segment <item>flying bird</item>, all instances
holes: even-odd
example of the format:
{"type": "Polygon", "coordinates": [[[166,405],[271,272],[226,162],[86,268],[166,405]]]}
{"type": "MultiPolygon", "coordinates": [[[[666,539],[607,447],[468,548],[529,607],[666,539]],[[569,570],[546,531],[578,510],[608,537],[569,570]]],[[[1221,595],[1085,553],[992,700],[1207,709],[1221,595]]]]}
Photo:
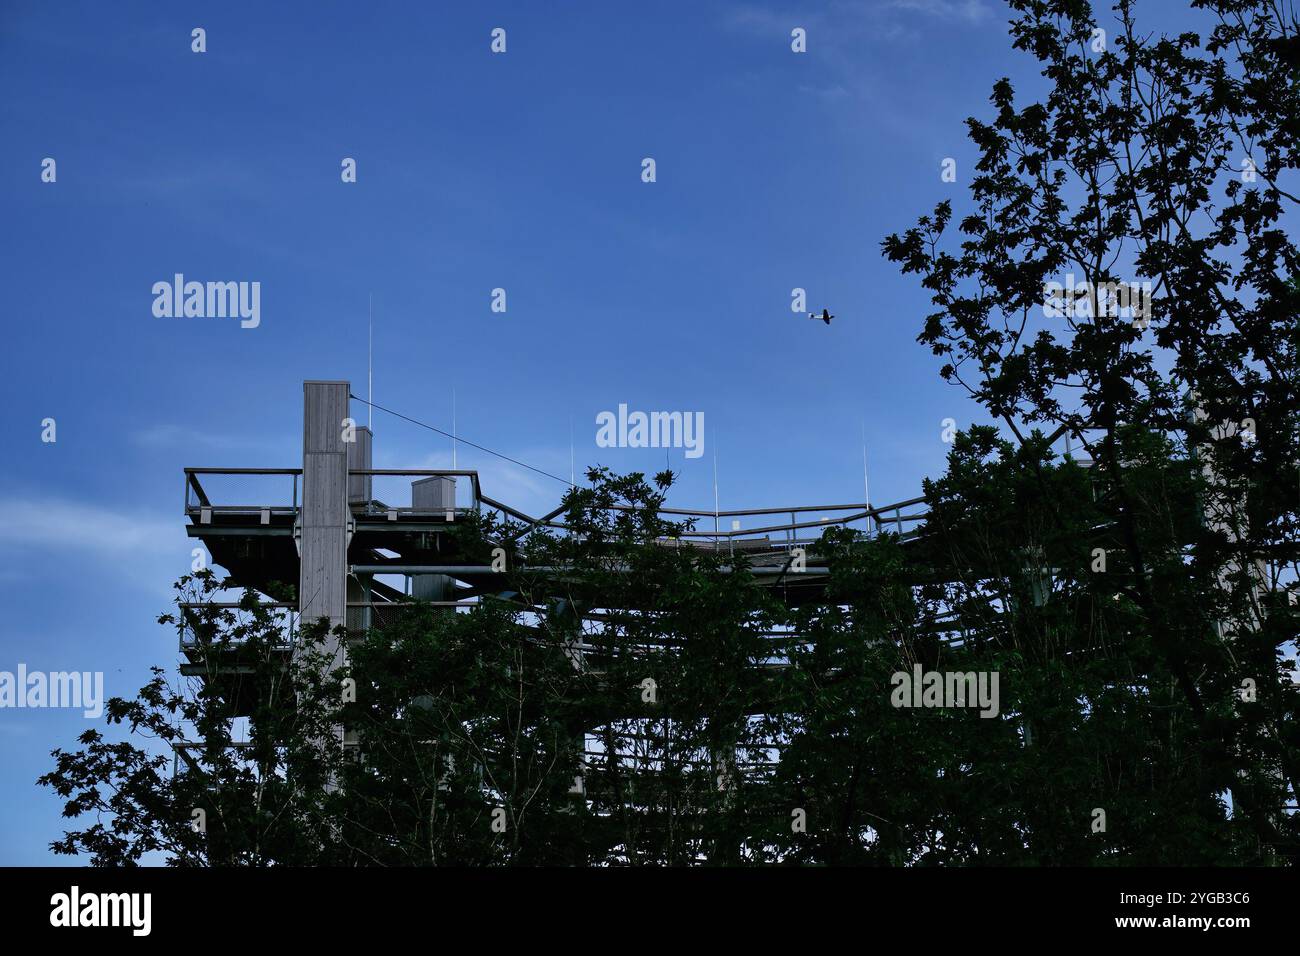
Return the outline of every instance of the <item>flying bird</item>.
{"type": "Polygon", "coordinates": [[[810,313],[809,319],[820,319],[828,325],[835,316],[829,313],[830,312],[825,308],[820,316],[814,313],[810,313]]]}

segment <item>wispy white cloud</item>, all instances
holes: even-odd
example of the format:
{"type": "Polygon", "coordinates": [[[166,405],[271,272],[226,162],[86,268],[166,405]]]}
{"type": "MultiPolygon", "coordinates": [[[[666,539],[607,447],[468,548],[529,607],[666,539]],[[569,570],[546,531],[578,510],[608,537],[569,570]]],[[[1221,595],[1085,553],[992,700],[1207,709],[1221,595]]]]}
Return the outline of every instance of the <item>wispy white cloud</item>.
{"type": "Polygon", "coordinates": [[[825,87],[802,85],[797,88],[802,92],[826,100],[835,100],[852,95],[842,84],[833,84],[825,87]]]}
{"type": "Polygon", "coordinates": [[[61,558],[80,566],[92,561],[109,573],[118,574],[149,590],[166,592],[175,576],[188,571],[190,545],[179,516],[171,517],[155,513],[134,513],[62,498],[6,494],[0,496],[0,576],[16,580],[31,555],[61,558]]]}
{"type": "MultiPolygon", "coordinates": [[[[723,22],[729,27],[758,34],[768,34],[787,35],[796,26],[806,26],[808,18],[806,14],[796,16],[768,8],[754,5],[731,8],[727,13],[723,22]]],[[[818,15],[813,14],[815,19],[821,19],[818,15]]]]}
{"type": "Polygon", "coordinates": [[[724,15],[723,26],[732,31],[765,38],[780,37],[786,43],[793,28],[801,27],[808,31],[810,50],[815,46],[835,70],[846,72],[861,64],[861,42],[873,39],[889,41],[921,39],[922,34],[915,29],[916,20],[924,18],[961,26],[981,24],[993,19],[994,7],[986,0],[837,0],[817,10],[753,6],[733,7],[724,15]]]}
{"type": "Polygon", "coordinates": [[[494,463],[484,462],[478,466],[483,492],[494,499],[536,517],[549,512],[559,505],[569,486],[518,467],[510,463],[498,461],[494,463]]]}
{"type": "Polygon", "coordinates": [[[811,10],[782,4],[729,7],[720,19],[721,28],[763,45],[771,53],[736,82],[775,89],[789,89],[785,74],[773,87],[767,73],[776,71],[777,54],[785,55],[795,26],[807,30],[808,62],[800,65],[797,91],[846,131],[860,131],[864,113],[873,117],[872,136],[895,135],[908,141],[919,138],[927,124],[912,111],[900,109],[889,81],[882,76],[881,62],[898,58],[900,50],[915,54],[933,45],[936,33],[999,29],[996,0],[835,0],[811,10]]]}
{"type": "Polygon", "coordinates": [[[886,6],[890,8],[934,17],[949,22],[980,23],[992,17],[992,8],[981,0],[887,0],[886,6]]]}
{"type": "Polygon", "coordinates": [[[191,449],[239,450],[258,449],[272,449],[277,450],[293,446],[284,440],[272,440],[241,434],[210,432],[173,424],[160,424],[133,432],[130,436],[131,441],[140,446],[150,448],[164,448],[177,447],[191,449]]]}
{"type": "Polygon", "coordinates": [[[160,554],[174,550],[178,536],[183,536],[182,524],[178,519],[118,512],[103,507],[64,499],[0,496],[0,544],[45,548],[53,550],[72,549],[112,556],[147,553],[160,554]]]}

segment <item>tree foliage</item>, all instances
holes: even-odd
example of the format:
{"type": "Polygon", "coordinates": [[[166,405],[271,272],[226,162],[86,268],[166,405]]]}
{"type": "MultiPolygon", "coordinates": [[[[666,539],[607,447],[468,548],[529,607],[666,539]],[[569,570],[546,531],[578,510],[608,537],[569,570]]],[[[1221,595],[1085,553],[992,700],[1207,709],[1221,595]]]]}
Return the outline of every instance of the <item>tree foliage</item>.
{"type": "Polygon", "coordinates": [[[1300,414],[1297,392],[1297,248],[1288,233],[1300,103],[1296,14],[1272,3],[1196,0],[1210,32],[1159,34],[1140,29],[1132,2],[1116,3],[1110,41],[1098,44],[1093,8],[1079,0],[1013,1],[1013,45],[1037,58],[1050,89],[1043,100],[1020,104],[1008,79],[993,87],[993,121],[967,121],[980,157],[970,187],[972,207],[950,239],[953,210],[945,200],[908,231],[885,239],[884,253],[931,292],[934,307],[919,338],[945,360],[942,375],[966,389],[1011,439],[994,447],[989,433],[974,433],[948,476],[934,487],[963,548],[984,547],[970,532],[991,536],[991,549],[1012,562],[1017,548],[1047,549],[1067,602],[1085,601],[1077,627],[1050,632],[1071,638],[1064,650],[1120,644],[1134,693],[1146,694],[1157,719],[1142,738],[1176,792],[1198,804],[1231,789],[1237,820],[1249,820],[1252,859],[1297,853],[1294,819],[1281,811],[1298,792],[1296,693],[1289,656],[1294,657],[1300,414]],[[1086,455],[1091,475],[1068,496],[1052,492],[1047,450],[1064,436],[1086,455]],[[961,472],[977,481],[973,514],[956,513],[941,501],[961,472]],[[1149,282],[1150,302],[1136,312],[1116,308],[1113,283],[1149,282]],[[1083,289],[1080,308],[1045,308],[1045,296],[1065,285],[1083,289]],[[1082,572],[1085,547],[1104,549],[1103,571],[1082,572]],[[1026,507],[1033,523],[1021,529],[997,499],[1026,507]]]}

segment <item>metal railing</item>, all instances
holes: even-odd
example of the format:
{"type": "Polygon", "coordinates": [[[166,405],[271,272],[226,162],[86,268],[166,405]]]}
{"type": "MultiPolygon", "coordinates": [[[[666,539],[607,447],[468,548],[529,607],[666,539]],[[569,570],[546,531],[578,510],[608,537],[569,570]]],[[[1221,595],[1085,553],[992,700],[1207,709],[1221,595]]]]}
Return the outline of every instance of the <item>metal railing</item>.
{"type": "MultiPolygon", "coordinates": [[[[200,623],[199,612],[208,609],[236,611],[245,609],[245,605],[239,602],[212,602],[181,602],[177,605],[181,613],[180,619],[182,623],[179,638],[179,649],[183,652],[199,648],[209,642],[197,632],[196,626],[200,623]]],[[[298,626],[298,604],[291,602],[268,602],[259,602],[258,607],[278,612],[284,616],[286,641],[282,642],[284,646],[292,646],[296,637],[298,626]]]]}
{"type": "Polygon", "coordinates": [[[445,517],[448,512],[455,514],[477,513],[481,510],[482,496],[477,471],[446,469],[348,469],[350,487],[354,478],[365,478],[366,491],[359,499],[353,498],[351,503],[353,512],[371,517],[391,519],[404,516],[423,517],[445,517]],[[413,483],[408,483],[391,493],[375,493],[374,478],[410,478],[421,479],[440,478],[448,480],[452,492],[451,501],[415,506],[413,483]],[[470,490],[466,496],[460,492],[465,486],[470,490]],[[398,505],[398,500],[412,503],[398,505]],[[461,478],[466,479],[465,485],[460,482],[461,478]]]}
{"type": "Polygon", "coordinates": [[[299,481],[302,469],[235,468],[186,468],[184,470],[185,478],[184,511],[186,515],[197,515],[210,518],[211,514],[287,514],[296,515],[299,509],[299,481]],[[232,500],[230,489],[216,487],[228,483],[241,485],[239,494],[245,494],[243,486],[256,485],[258,489],[246,497],[258,499],[256,503],[248,503],[232,500]],[[290,479],[288,493],[284,487],[269,491],[270,482],[256,480],[278,477],[290,479]],[[207,477],[207,487],[202,478],[207,477]]]}
{"type": "MultiPolygon", "coordinates": [[[[711,530],[684,530],[677,537],[688,540],[710,541],[735,545],[773,534],[785,536],[767,543],[772,551],[816,542],[820,534],[801,537],[799,531],[847,525],[860,520],[877,533],[887,530],[906,540],[920,534],[920,526],[928,517],[928,511],[905,513],[905,509],[924,503],[925,497],[921,496],[890,504],[875,506],[859,503],[723,510],[678,508],[661,508],[659,514],[702,520],[714,519],[715,527],[711,530]],[[790,521],[777,524],[764,524],[756,527],[723,529],[720,523],[723,517],[734,522],[737,518],[789,514],[790,521]],[[800,520],[800,516],[817,511],[824,514],[816,520],[800,520]],[[842,512],[827,516],[824,512],[842,512]]],[[[540,526],[560,530],[569,530],[564,522],[555,520],[564,511],[563,506],[539,518],[533,518],[485,497],[485,503],[529,525],[529,529],[540,526]]],[[[616,510],[635,511],[632,505],[613,505],[616,510]]]]}
{"type": "MultiPolygon", "coordinates": [[[[724,510],[662,507],[660,514],[697,520],[696,529],[681,532],[679,538],[696,543],[712,542],[730,547],[758,544],[762,536],[778,536],[765,545],[775,551],[816,542],[822,529],[861,522],[876,533],[887,531],[906,539],[917,536],[928,512],[907,510],[924,503],[924,496],[888,504],[851,503],[724,510]],[[738,519],[788,514],[790,520],[744,528],[722,528],[722,519],[738,523],[738,519]],[[711,520],[715,527],[701,530],[697,523],[711,520]],[[815,521],[804,517],[814,513],[822,513],[815,521]],[[800,534],[818,528],[817,534],[800,534]]],[[[518,536],[538,527],[567,531],[562,505],[538,518],[482,494],[477,471],[442,469],[349,469],[349,485],[355,477],[368,479],[366,493],[350,502],[354,513],[370,518],[394,520],[409,517],[455,519],[456,515],[479,511],[486,506],[524,525],[518,536]],[[450,508],[445,498],[435,506],[398,503],[374,495],[370,483],[374,478],[445,478],[452,482],[453,500],[450,508]],[[468,486],[468,496],[459,492],[468,486]]],[[[262,514],[264,523],[270,515],[298,513],[300,469],[251,469],[185,468],[185,513],[209,519],[212,514],[262,514]],[[248,504],[216,499],[201,479],[205,475],[210,486],[214,478],[286,476],[291,480],[288,504],[248,504]]],[[[403,501],[412,501],[409,484],[397,493],[403,501]]],[[[614,505],[616,510],[634,510],[631,505],[614,505]]]]}

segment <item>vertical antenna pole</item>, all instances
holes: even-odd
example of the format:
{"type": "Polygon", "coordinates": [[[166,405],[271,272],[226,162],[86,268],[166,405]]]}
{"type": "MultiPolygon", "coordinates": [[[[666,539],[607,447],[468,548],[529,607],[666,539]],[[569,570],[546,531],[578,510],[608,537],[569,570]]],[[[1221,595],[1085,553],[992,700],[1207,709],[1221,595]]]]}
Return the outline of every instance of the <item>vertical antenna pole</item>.
{"type": "MultiPolygon", "coordinates": [[[[863,422],[861,426],[862,430],[862,443],[863,459],[864,481],[864,500],[866,509],[870,509],[869,489],[867,459],[867,453],[865,439],[865,423],[863,422]]],[[[869,538],[870,537],[871,527],[871,518],[869,514],[866,519],[866,527],[869,538]]]]}
{"type": "Polygon", "coordinates": [[[717,461],[716,438],[715,439],[713,458],[713,486],[715,501],[715,551],[718,545],[719,527],[719,506],[717,472],[717,461]]]}
{"type": "Polygon", "coordinates": [[[373,435],[373,293],[369,293],[368,348],[368,427],[373,435]]]}
{"type": "Polygon", "coordinates": [[[456,392],[453,386],[452,393],[453,431],[452,444],[453,460],[452,462],[453,470],[457,470],[457,447],[456,402],[456,392]]]}

